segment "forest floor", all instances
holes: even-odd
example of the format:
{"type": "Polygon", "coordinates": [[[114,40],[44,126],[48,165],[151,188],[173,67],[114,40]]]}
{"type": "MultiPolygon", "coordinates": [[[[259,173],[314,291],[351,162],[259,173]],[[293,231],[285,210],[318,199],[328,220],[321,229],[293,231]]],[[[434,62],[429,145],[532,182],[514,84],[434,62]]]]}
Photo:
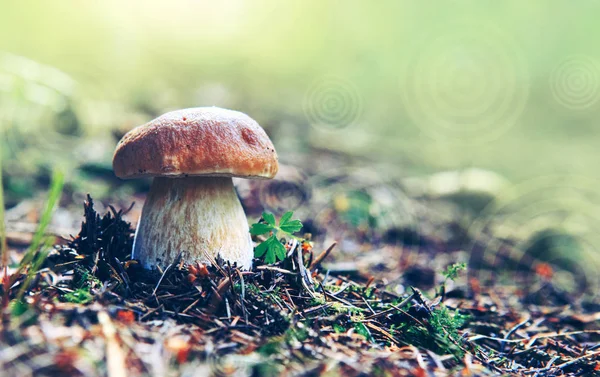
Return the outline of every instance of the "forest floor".
{"type": "MultiPolygon", "coordinates": [[[[268,182],[237,182],[238,190],[251,223],[259,220],[264,210],[280,215],[289,209],[305,224],[299,237],[307,241],[284,240],[286,259],[270,265],[257,258],[250,272],[227,265],[209,267],[177,261],[152,272],[143,270],[130,256],[135,221],[142,207],[117,199],[113,208],[86,197],[82,218],[81,203],[59,203],[61,216],[69,214],[83,225],[72,231],[73,236],[48,238],[51,251],[26,251],[36,240],[35,229],[26,224],[40,222],[43,205],[35,201],[15,206],[7,211],[9,252],[12,263],[4,276],[2,293],[4,306],[0,346],[0,367],[4,375],[165,376],[241,375],[460,376],[510,375],[529,376],[600,376],[600,303],[592,275],[579,265],[544,256],[551,246],[539,242],[524,251],[518,238],[497,234],[494,219],[477,228],[465,223],[469,216],[463,207],[407,192],[406,186],[377,178],[361,169],[335,169],[335,173],[321,173],[317,178],[309,171],[286,166],[278,179],[268,182]]],[[[65,233],[54,227],[47,232],[65,233]]]]}

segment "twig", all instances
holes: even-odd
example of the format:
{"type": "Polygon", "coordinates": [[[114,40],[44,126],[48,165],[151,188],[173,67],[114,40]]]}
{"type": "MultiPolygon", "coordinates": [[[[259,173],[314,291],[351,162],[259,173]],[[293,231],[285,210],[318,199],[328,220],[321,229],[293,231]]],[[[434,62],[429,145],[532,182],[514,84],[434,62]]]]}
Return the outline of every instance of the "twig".
{"type": "Polygon", "coordinates": [[[542,368],[526,370],[526,371],[522,372],[526,374],[530,374],[547,371],[551,369],[563,369],[577,363],[582,360],[591,357],[598,355],[600,355],[600,350],[579,357],[553,367],[549,366],[542,368]]]}
{"type": "Polygon", "coordinates": [[[337,242],[334,242],[324,251],[317,256],[312,262],[308,268],[309,270],[313,270],[327,257],[337,244],[337,242]]]}
{"type": "Polygon", "coordinates": [[[530,321],[530,317],[528,316],[527,318],[516,325],[508,331],[504,338],[504,341],[501,342],[500,351],[502,353],[503,353],[505,348],[506,342],[510,337],[513,333],[530,321]]]}
{"type": "Polygon", "coordinates": [[[299,272],[303,286],[312,298],[316,298],[314,291],[312,287],[313,282],[311,277],[304,265],[302,254],[302,248],[298,247],[299,243],[295,240],[294,247],[296,251],[297,261],[299,272]]]}
{"type": "Polygon", "coordinates": [[[106,312],[102,311],[97,314],[98,322],[101,324],[103,333],[106,339],[106,349],[107,369],[109,377],[126,377],[127,373],[126,369],[125,356],[117,338],[117,332],[109,316],[106,312]]]}
{"type": "Polygon", "coordinates": [[[160,310],[165,306],[162,304],[157,307],[149,311],[142,316],[141,316],[139,320],[142,321],[147,317],[156,312],[159,310],[160,310]]]}
{"type": "Polygon", "coordinates": [[[339,302],[344,304],[344,305],[358,309],[362,309],[354,305],[346,300],[337,297],[330,294],[325,291],[324,291],[326,296],[328,296],[339,302]]]}
{"type": "Polygon", "coordinates": [[[220,304],[223,300],[223,295],[231,285],[231,280],[228,278],[224,278],[219,284],[216,289],[213,286],[213,291],[214,295],[210,301],[208,313],[212,314],[216,312],[220,304]]]}
{"type": "Polygon", "coordinates": [[[365,326],[373,330],[374,330],[383,335],[391,341],[396,344],[402,344],[406,345],[407,343],[398,340],[392,335],[388,332],[381,328],[375,325],[371,322],[365,322],[365,326]]]}
{"type": "Polygon", "coordinates": [[[243,275],[240,270],[236,269],[236,273],[237,272],[240,279],[241,293],[241,299],[240,301],[242,310],[244,314],[244,317],[245,323],[248,323],[248,312],[245,306],[245,284],[244,280],[243,275]]]}
{"type": "Polygon", "coordinates": [[[376,314],[376,313],[367,301],[362,295],[361,298],[365,304],[371,312],[371,313],[376,314]]]}
{"type": "Polygon", "coordinates": [[[376,318],[385,315],[394,311],[400,311],[404,312],[401,308],[407,305],[414,297],[415,293],[413,291],[413,294],[412,294],[400,303],[396,305],[390,303],[391,308],[376,314],[370,316],[365,318],[367,320],[376,318]]]}
{"type": "Polygon", "coordinates": [[[173,263],[169,264],[169,266],[165,269],[155,287],[153,291],[152,296],[156,296],[156,292],[158,289],[163,280],[167,274],[172,268],[178,264],[181,259],[182,255],[182,252],[180,252],[173,263]]]}
{"type": "Polygon", "coordinates": [[[256,267],[257,270],[267,270],[274,271],[289,275],[297,275],[297,273],[281,268],[273,266],[265,265],[260,266],[256,267]]]}
{"type": "Polygon", "coordinates": [[[202,298],[199,298],[194,301],[194,302],[184,309],[181,313],[184,314],[197,304],[200,300],[202,298]]]}
{"type": "Polygon", "coordinates": [[[529,337],[518,339],[514,339],[514,340],[495,337],[478,334],[472,336],[468,338],[469,341],[473,341],[481,339],[485,339],[494,340],[501,342],[510,343],[522,343],[534,339],[540,339],[561,337],[589,333],[596,334],[600,334],[600,330],[583,330],[579,331],[576,331],[560,333],[550,333],[540,334],[529,337]]]}

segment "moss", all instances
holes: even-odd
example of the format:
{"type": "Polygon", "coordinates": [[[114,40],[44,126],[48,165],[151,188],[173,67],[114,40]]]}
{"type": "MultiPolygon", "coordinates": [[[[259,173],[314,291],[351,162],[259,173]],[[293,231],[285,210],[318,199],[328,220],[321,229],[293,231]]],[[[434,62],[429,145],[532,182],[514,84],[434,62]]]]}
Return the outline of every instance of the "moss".
{"type": "Polygon", "coordinates": [[[316,306],[323,305],[328,301],[326,301],[324,296],[320,294],[316,293],[314,297],[310,300],[311,304],[312,305],[316,306]]]}
{"type": "Polygon", "coordinates": [[[405,341],[431,350],[437,353],[450,354],[454,355],[457,359],[461,359],[464,355],[464,351],[457,345],[463,343],[458,330],[467,322],[468,316],[462,315],[458,311],[452,312],[442,305],[433,310],[429,319],[429,326],[425,327],[406,323],[399,326],[398,329],[405,341]]]}
{"type": "Polygon", "coordinates": [[[73,287],[77,289],[84,288],[88,288],[96,286],[101,284],[100,280],[95,277],[88,269],[82,266],[78,265],[75,268],[74,278],[75,276],[75,283],[73,287]]]}
{"type": "Polygon", "coordinates": [[[79,288],[72,292],[67,293],[61,297],[68,302],[82,304],[86,304],[92,301],[93,297],[88,286],[83,288],[79,288]]]}
{"type": "Polygon", "coordinates": [[[258,348],[257,352],[264,356],[268,357],[272,355],[275,355],[279,353],[282,347],[283,340],[280,338],[276,338],[278,339],[273,339],[262,346],[258,348]]]}
{"type": "Polygon", "coordinates": [[[458,342],[460,340],[460,336],[458,330],[464,325],[468,318],[468,316],[460,314],[457,309],[453,314],[445,306],[441,306],[432,312],[430,323],[438,334],[443,334],[444,338],[448,340],[453,340],[458,342]]]}
{"type": "Polygon", "coordinates": [[[352,316],[358,316],[362,317],[362,313],[364,312],[364,309],[356,307],[348,306],[345,305],[339,302],[333,302],[329,309],[333,310],[339,314],[348,314],[352,316]]]}
{"type": "Polygon", "coordinates": [[[345,333],[348,330],[345,327],[337,323],[335,323],[334,325],[333,323],[333,328],[336,333],[339,334],[345,333]]]}
{"type": "Polygon", "coordinates": [[[356,322],[355,324],[354,322],[354,329],[356,333],[361,335],[367,340],[371,342],[375,342],[371,334],[367,328],[364,324],[360,322],[356,322]]]}
{"type": "Polygon", "coordinates": [[[297,342],[302,342],[306,341],[309,337],[309,333],[305,326],[308,324],[298,324],[295,326],[291,326],[281,335],[276,337],[272,337],[270,341],[266,343],[262,346],[257,349],[259,353],[264,356],[268,356],[275,355],[281,353],[282,348],[292,343],[297,342]]]}

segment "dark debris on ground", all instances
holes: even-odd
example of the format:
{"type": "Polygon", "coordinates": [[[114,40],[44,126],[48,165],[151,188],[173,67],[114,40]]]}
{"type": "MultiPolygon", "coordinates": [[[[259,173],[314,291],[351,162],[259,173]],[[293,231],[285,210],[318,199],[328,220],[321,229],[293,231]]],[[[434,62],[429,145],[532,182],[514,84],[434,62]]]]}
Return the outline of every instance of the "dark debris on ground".
{"type": "Polygon", "coordinates": [[[92,198],[87,199],[80,233],[65,245],[56,246],[20,303],[14,300],[25,275],[4,293],[4,311],[0,345],[0,368],[7,375],[105,375],[116,376],[157,375],[280,375],[421,376],[454,375],[587,376],[600,375],[599,303],[583,295],[573,299],[549,283],[530,293],[511,286],[484,287],[471,275],[465,284],[434,285],[433,273],[424,265],[414,265],[408,274],[395,280],[376,276],[371,269],[358,264],[324,267],[326,260],[335,254],[335,244],[326,251],[296,250],[297,244],[288,246],[288,259],[269,266],[256,259],[252,271],[243,271],[223,263],[187,265],[179,261],[154,271],[145,271],[130,257],[133,229],[113,207],[103,217],[95,212],[92,198]],[[410,284],[419,285],[419,278],[433,288],[422,291],[410,284]]]}

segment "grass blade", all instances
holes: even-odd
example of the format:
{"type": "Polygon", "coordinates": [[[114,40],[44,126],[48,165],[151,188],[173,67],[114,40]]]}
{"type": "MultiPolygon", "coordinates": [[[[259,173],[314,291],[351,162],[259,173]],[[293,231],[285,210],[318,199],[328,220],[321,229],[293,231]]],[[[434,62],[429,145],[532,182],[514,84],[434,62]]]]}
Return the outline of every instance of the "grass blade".
{"type": "Polygon", "coordinates": [[[30,283],[32,278],[37,272],[43,263],[48,253],[44,250],[40,250],[40,248],[45,249],[49,246],[47,238],[45,233],[47,228],[50,223],[54,209],[60,198],[64,183],[64,174],[56,169],[53,174],[47,202],[45,209],[42,215],[31,244],[20,263],[18,269],[13,275],[14,279],[18,278],[26,267],[29,266],[28,275],[19,292],[18,296],[19,300],[22,297],[30,283]]]}
{"type": "Polygon", "coordinates": [[[5,210],[3,189],[2,168],[2,155],[0,152],[0,259],[1,267],[3,271],[8,265],[8,254],[6,236],[5,221],[4,216],[5,210]]]}

